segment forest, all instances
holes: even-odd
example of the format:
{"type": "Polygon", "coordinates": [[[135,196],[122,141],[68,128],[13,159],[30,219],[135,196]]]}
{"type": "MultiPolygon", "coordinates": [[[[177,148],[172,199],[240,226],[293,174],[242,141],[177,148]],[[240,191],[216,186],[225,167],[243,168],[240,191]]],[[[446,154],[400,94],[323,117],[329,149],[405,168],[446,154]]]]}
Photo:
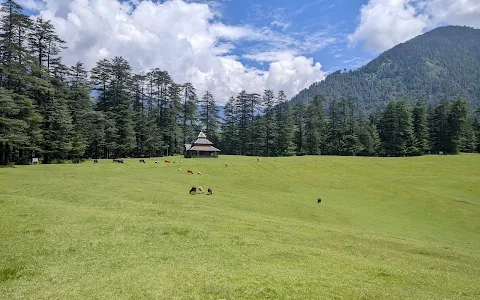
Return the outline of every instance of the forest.
{"type": "Polygon", "coordinates": [[[468,102],[459,95],[454,99],[440,99],[436,105],[428,104],[420,97],[413,107],[407,100],[391,100],[384,108],[367,113],[354,98],[327,99],[318,93],[302,101],[290,102],[284,92],[264,91],[260,94],[243,91],[227,100],[224,109],[224,117],[220,117],[217,99],[209,91],[199,96],[191,83],[175,83],[167,71],[155,69],[139,74],[134,73],[128,61],[121,57],[101,60],[88,72],[81,61],[70,67],[62,63],[61,52],[66,43],[56,35],[54,25],[40,17],[32,21],[15,1],[7,0],[2,3],[0,28],[0,165],[29,164],[33,157],[40,157],[44,163],[78,162],[85,158],[148,157],[183,154],[183,144],[192,142],[201,129],[223,154],[268,156],[315,155],[409,156],[433,153],[456,154],[460,152],[475,152],[480,150],[480,123],[468,102]]]}

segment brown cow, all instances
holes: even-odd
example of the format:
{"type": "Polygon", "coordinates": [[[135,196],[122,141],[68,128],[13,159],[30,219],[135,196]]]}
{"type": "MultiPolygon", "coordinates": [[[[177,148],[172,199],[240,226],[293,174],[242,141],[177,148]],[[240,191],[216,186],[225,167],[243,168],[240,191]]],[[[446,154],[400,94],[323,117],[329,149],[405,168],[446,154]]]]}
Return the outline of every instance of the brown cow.
{"type": "Polygon", "coordinates": [[[225,167],[228,167],[228,165],[229,164],[225,163],[225,167]]]}
{"type": "Polygon", "coordinates": [[[165,163],[170,163],[170,160],[165,160],[165,163]]]}
{"type": "Polygon", "coordinates": [[[199,186],[198,189],[200,193],[204,193],[203,187],[201,186],[199,186]]]}
{"type": "Polygon", "coordinates": [[[187,170],[187,173],[190,174],[194,174],[193,170],[187,170]]]}

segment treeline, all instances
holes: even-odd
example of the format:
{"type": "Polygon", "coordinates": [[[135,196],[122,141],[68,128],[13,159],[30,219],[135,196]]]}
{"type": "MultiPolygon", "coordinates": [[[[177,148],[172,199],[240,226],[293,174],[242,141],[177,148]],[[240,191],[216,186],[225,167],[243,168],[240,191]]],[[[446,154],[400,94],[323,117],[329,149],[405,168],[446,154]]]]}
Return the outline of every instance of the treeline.
{"type": "Polygon", "coordinates": [[[44,163],[61,162],[68,159],[78,161],[85,157],[102,158],[133,156],[157,156],[182,153],[184,143],[192,141],[202,128],[217,142],[219,123],[218,109],[212,94],[207,92],[201,99],[197,98],[195,89],[191,83],[179,84],[174,82],[167,72],[155,69],[143,75],[133,73],[128,62],[120,57],[99,61],[89,74],[80,61],[74,66],[63,65],[60,55],[65,43],[57,36],[51,23],[40,18],[33,21],[23,13],[23,9],[14,1],[6,0],[1,3],[0,36],[0,166],[11,163],[24,164],[29,163],[32,157],[41,157],[44,163]]]}
{"type": "Polygon", "coordinates": [[[32,21],[15,1],[7,0],[1,4],[0,35],[0,165],[29,163],[33,157],[41,157],[44,163],[62,162],[66,160],[79,161],[84,158],[151,157],[183,153],[183,145],[194,140],[200,130],[226,154],[272,156],[307,155],[339,155],[392,156],[419,155],[430,152],[457,153],[461,151],[471,152],[478,151],[479,122],[469,117],[466,102],[460,99],[454,102],[443,101],[439,106],[428,108],[422,100],[413,109],[404,101],[391,102],[385,110],[371,115],[363,115],[355,102],[346,100],[328,101],[317,95],[307,103],[301,102],[292,106],[283,92],[264,91],[263,95],[243,92],[227,101],[222,120],[213,95],[209,91],[199,98],[192,83],[176,83],[165,70],[153,69],[145,74],[134,74],[127,60],[120,57],[98,61],[89,73],[80,61],[73,66],[63,65],[60,55],[65,43],[56,34],[51,23],[40,18],[32,21]]]}
{"type": "Polygon", "coordinates": [[[236,98],[231,98],[225,108],[225,122],[222,126],[222,150],[229,154],[272,156],[309,155],[349,155],[372,156],[414,156],[430,153],[456,154],[460,152],[473,152],[480,151],[480,124],[478,119],[469,117],[467,102],[461,99],[451,102],[445,100],[435,107],[428,107],[422,99],[412,108],[407,101],[390,101],[385,110],[369,115],[363,115],[352,100],[328,101],[318,94],[306,103],[302,102],[292,105],[286,102],[282,92],[275,98],[272,91],[266,91],[261,99],[259,95],[242,93],[236,98]],[[262,110],[262,114],[254,114],[257,110],[262,110]]]}

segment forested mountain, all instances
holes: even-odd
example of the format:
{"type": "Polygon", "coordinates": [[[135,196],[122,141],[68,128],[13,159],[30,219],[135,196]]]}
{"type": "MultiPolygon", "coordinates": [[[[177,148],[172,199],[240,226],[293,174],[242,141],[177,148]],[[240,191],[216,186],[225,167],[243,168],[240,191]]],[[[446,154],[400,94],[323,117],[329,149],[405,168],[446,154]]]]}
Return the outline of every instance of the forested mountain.
{"type": "Polygon", "coordinates": [[[480,30],[466,27],[448,26],[435,29],[402,44],[397,45],[358,70],[345,72],[338,71],[331,74],[324,81],[315,83],[308,88],[302,91],[292,99],[294,103],[311,99],[316,94],[322,94],[327,101],[340,98],[352,99],[358,107],[366,112],[371,112],[385,108],[388,102],[393,99],[405,99],[412,105],[422,96],[428,105],[439,104],[442,99],[454,99],[458,97],[464,98],[469,104],[469,108],[478,107],[480,103],[480,30]]]}

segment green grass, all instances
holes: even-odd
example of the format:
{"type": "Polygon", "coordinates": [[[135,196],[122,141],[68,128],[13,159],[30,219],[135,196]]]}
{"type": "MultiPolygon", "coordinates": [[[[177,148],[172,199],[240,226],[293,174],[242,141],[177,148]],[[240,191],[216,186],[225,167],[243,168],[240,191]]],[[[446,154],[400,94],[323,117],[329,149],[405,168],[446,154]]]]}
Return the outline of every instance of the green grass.
{"type": "Polygon", "coordinates": [[[263,158],[257,163],[256,158],[223,156],[218,159],[183,159],[183,164],[155,164],[152,158],[143,165],[132,159],[123,166],[104,159],[98,164],[21,166],[0,169],[0,298],[5,299],[412,299],[480,299],[480,155],[410,157],[408,158],[315,157],[263,158]],[[187,194],[192,185],[213,188],[214,196],[187,194]],[[203,175],[187,175],[186,169],[201,171],[203,175]],[[318,196],[324,201],[316,204],[318,196]]]}

